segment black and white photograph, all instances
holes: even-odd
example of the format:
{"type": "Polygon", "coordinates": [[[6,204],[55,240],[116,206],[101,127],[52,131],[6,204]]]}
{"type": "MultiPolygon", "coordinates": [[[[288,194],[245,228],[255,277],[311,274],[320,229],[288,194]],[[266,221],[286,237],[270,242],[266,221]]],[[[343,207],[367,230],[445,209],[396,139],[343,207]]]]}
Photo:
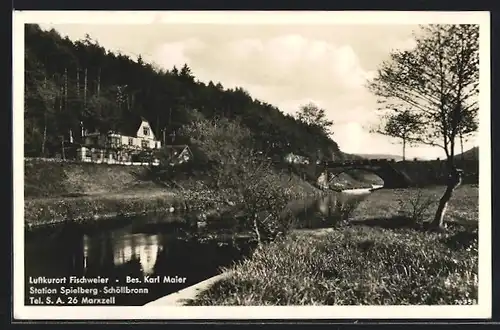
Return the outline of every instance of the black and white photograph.
{"type": "Polygon", "coordinates": [[[14,318],[19,319],[190,319],[489,318],[491,313],[490,18],[488,12],[142,12],[25,11],[13,13],[14,289],[14,318]]]}

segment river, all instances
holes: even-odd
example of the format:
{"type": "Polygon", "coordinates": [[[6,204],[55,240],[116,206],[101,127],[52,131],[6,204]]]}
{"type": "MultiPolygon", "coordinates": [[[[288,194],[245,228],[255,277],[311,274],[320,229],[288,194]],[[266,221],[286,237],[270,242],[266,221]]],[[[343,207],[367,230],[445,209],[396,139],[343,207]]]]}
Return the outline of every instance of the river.
{"type": "MultiPolygon", "coordinates": [[[[106,225],[63,225],[49,230],[45,229],[26,234],[25,243],[25,287],[26,293],[25,304],[29,305],[40,299],[50,296],[55,301],[62,296],[65,300],[72,295],[78,297],[72,303],[81,306],[83,296],[102,298],[111,295],[115,297],[111,303],[115,305],[143,305],[158,298],[190,286],[220,273],[221,268],[240,261],[251,253],[253,247],[244,236],[235,242],[231,239],[232,235],[221,229],[193,229],[182,224],[182,216],[149,215],[139,217],[106,222],[106,225]],[[101,285],[96,295],[91,291],[84,293],[80,292],[82,286],[74,283],[37,285],[33,284],[39,277],[52,278],[69,278],[71,275],[80,278],[100,277],[109,279],[108,291],[104,292],[101,285]],[[150,279],[161,283],[143,283],[139,285],[126,283],[127,277],[143,279],[145,275],[150,279]],[[140,290],[135,293],[126,293],[129,289],[140,290]],[[65,289],[68,294],[61,294],[61,286],[65,289]],[[115,295],[112,290],[123,292],[115,295]]],[[[293,202],[288,207],[296,216],[298,228],[314,228],[329,227],[348,216],[349,212],[370,192],[366,189],[332,193],[321,198],[293,202]]]]}

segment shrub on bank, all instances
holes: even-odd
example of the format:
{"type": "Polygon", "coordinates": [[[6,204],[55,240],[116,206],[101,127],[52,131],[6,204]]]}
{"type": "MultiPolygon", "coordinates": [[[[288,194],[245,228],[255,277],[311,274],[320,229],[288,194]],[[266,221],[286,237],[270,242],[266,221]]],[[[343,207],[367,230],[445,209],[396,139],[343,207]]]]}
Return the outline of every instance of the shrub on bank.
{"type": "Polygon", "coordinates": [[[215,284],[190,304],[196,305],[401,305],[470,304],[477,303],[477,239],[469,239],[465,245],[449,245],[449,239],[453,240],[457,234],[433,234],[404,230],[395,231],[360,226],[342,228],[320,236],[294,234],[284,239],[271,243],[256,251],[251,258],[230,269],[231,273],[229,277],[215,284]]]}

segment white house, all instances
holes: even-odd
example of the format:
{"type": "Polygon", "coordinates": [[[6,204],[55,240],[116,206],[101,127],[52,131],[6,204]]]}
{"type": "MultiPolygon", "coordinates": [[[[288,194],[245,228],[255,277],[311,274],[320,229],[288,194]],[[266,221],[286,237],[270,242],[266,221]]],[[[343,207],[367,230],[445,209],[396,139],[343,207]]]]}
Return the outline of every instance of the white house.
{"type": "Polygon", "coordinates": [[[82,161],[99,163],[136,165],[145,164],[151,164],[156,165],[160,163],[153,155],[154,151],[161,148],[161,143],[155,136],[150,124],[145,118],[129,114],[122,122],[118,130],[105,133],[97,132],[89,133],[85,131],[82,134],[82,147],[78,149],[77,158],[82,161]]]}
{"type": "Polygon", "coordinates": [[[169,159],[168,161],[170,166],[178,165],[187,162],[193,158],[193,154],[189,146],[185,145],[167,145],[166,144],[165,149],[167,152],[169,159]]]}

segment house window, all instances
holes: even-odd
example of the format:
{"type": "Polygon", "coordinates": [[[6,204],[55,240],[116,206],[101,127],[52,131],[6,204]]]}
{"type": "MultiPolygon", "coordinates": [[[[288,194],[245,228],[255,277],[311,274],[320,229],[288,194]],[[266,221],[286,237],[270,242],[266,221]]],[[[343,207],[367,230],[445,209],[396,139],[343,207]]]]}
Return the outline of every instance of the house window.
{"type": "Polygon", "coordinates": [[[148,148],[149,144],[150,143],[146,140],[142,140],[142,148],[148,148]]]}
{"type": "Polygon", "coordinates": [[[120,146],[120,142],[121,142],[119,137],[111,137],[111,147],[118,147],[120,146]]]}
{"type": "Polygon", "coordinates": [[[149,128],[147,127],[143,127],[143,134],[146,136],[150,135],[149,134],[149,128]]]}
{"type": "Polygon", "coordinates": [[[128,145],[131,146],[133,145],[133,138],[128,138],[128,145]]]}

